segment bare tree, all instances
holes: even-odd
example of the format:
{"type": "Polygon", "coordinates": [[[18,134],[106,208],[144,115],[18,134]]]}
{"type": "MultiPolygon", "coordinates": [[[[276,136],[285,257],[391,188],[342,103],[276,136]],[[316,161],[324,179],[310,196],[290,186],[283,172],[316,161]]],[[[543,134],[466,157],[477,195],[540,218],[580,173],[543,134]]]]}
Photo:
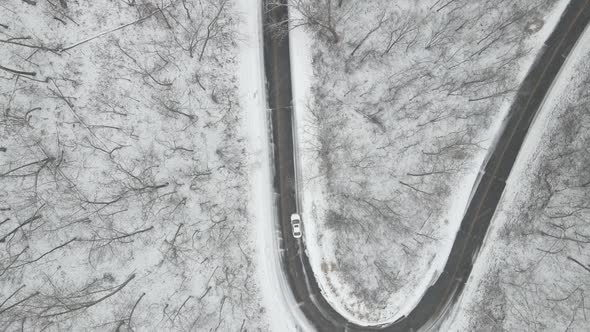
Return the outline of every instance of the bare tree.
{"type": "MultiPolygon", "coordinates": [[[[335,0],[321,0],[317,1],[299,0],[289,1],[288,5],[286,1],[282,0],[269,0],[267,10],[271,11],[273,9],[287,6],[292,10],[296,11],[301,17],[288,22],[289,29],[294,29],[300,27],[307,27],[316,31],[321,35],[327,38],[331,43],[336,44],[341,40],[339,29],[339,24],[352,12],[354,12],[354,2],[349,2],[343,5],[343,1],[335,0]]],[[[276,21],[271,28],[275,29],[278,34],[283,34],[287,32],[283,29],[288,21],[276,21]]]]}

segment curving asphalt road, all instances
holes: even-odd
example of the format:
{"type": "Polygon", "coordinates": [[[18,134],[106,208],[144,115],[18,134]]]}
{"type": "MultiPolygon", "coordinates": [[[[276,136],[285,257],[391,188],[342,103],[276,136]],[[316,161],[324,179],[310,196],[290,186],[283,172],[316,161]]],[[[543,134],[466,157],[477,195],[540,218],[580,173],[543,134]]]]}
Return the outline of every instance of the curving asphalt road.
{"type": "MultiPolygon", "coordinates": [[[[304,248],[304,241],[292,238],[289,215],[297,211],[297,198],[295,185],[296,163],[294,155],[292,94],[288,35],[277,39],[267,27],[264,32],[264,50],[269,106],[272,111],[272,119],[275,168],[274,186],[277,197],[278,219],[282,235],[282,262],[293,294],[304,314],[319,331],[413,331],[430,326],[444,316],[448,309],[459,297],[470,275],[473,265],[501,196],[507,179],[529,128],[551,85],[573,47],[590,21],[590,0],[571,0],[560,20],[520,87],[505,123],[503,130],[482,172],[443,271],[436,282],[428,288],[419,303],[409,314],[386,326],[360,326],[349,322],[331,307],[322,294],[315,278],[304,248]]],[[[288,14],[286,5],[269,10],[264,0],[265,23],[287,21],[288,14]]]]}

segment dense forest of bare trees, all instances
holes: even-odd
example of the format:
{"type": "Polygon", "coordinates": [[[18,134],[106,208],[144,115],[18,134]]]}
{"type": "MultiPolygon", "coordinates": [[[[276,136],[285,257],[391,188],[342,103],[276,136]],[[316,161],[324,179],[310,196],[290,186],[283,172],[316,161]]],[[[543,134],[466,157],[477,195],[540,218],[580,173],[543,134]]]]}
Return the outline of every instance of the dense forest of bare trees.
{"type": "Polygon", "coordinates": [[[239,331],[265,325],[256,282],[253,278],[253,247],[248,235],[246,152],[240,126],[241,111],[237,96],[236,57],[239,18],[230,0],[184,0],[166,1],[134,0],[102,2],[61,0],[57,1],[16,1],[0,3],[0,331],[114,330],[239,331]]]}

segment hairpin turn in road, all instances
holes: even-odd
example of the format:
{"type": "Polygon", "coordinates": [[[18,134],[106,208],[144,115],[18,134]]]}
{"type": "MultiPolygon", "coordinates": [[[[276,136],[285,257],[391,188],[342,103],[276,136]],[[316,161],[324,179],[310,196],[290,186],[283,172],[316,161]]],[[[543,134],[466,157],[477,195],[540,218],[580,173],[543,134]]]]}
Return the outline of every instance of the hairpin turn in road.
{"type": "Polygon", "coordinates": [[[282,239],[282,261],[288,282],[295,298],[306,317],[320,331],[415,331],[443,318],[448,309],[460,296],[470,275],[475,260],[504,189],[508,177],[530,126],[546,95],[570,52],[590,21],[590,0],[571,0],[520,87],[507,117],[504,128],[495,145],[490,148],[491,152],[463,219],[444,269],[434,284],[428,288],[419,303],[409,314],[386,326],[360,326],[348,321],[330,306],[322,294],[304,249],[304,239],[293,237],[290,215],[297,212],[297,196],[295,178],[297,161],[294,153],[293,130],[293,118],[289,40],[288,35],[277,36],[268,28],[270,22],[283,22],[288,25],[288,6],[279,6],[269,10],[263,1],[264,33],[264,50],[269,106],[272,111],[271,117],[274,148],[275,171],[274,186],[278,199],[276,203],[282,239]]]}

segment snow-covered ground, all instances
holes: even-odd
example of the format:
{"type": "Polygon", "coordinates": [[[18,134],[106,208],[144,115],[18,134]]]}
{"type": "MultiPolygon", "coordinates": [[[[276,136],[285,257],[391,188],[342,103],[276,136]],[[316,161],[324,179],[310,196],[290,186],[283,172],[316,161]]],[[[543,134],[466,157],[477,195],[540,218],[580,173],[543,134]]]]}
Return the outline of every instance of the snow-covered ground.
{"type": "MultiPolygon", "coordinates": [[[[0,212],[0,330],[175,331],[312,331],[292,296],[281,267],[271,183],[271,154],[262,60],[260,0],[96,1],[26,1],[0,2],[0,212]]],[[[383,7],[383,1],[343,2],[348,11],[334,10],[340,42],[332,46],[323,35],[299,28],[291,32],[296,119],[306,245],[317,277],[329,301],[350,320],[360,323],[390,322],[412,308],[444,263],[477,171],[509,105],[512,94],[567,1],[500,1],[480,9],[484,2],[460,0],[438,9],[434,1],[406,1],[383,7]],[[420,172],[435,172],[434,180],[410,181],[420,172]],[[383,28],[363,37],[382,18],[383,28]],[[400,37],[386,52],[378,48],[400,37]],[[440,164],[444,169],[425,169],[440,164]]],[[[479,301],[471,294],[486,284],[490,270],[479,268],[477,283],[463,301],[479,301]]],[[[584,276],[572,268],[570,281],[584,276]]],[[[583,261],[585,257],[571,250],[570,254],[583,261]]]]}
{"type": "Polygon", "coordinates": [[[271,196],[264,90],[261,69],[259,2],[246,0],[180,1],[5,1],[0,3],[0,162],[0,330],[91,331],[241,331],[294,329],[299,322],[285,291],[277,261],[271,196]]]}
{"type": "Polygon", "coordinates": [[[461,300],[443,326],[442,330],[449,331],[483,330],[554,331],[558,330],[587,331],[590,326],[586,313],[584,294],[590,287],[588,271],[574,263],[570,257],[587,264],[590,258],[586,251],[589,241],[588,226],[590,191],[590,173],[589,169],[590,153],[587,148],[590,141],[590,100],[587,92],[590,79],[590,32],[587,28],[562,68],[528,134],[509,179],[502,199],[461,300]]]}
{"type": "Polygon", "coordinates": [[[378,1],[344,2],[343,8],[332,7],[331,20],[340,39],[336,45],[330,42],[331,34],[307,23],[301,12],[326,17],[321,5],[307,7],[300,4],[310,2],[292,1],[301,11],[291,10],[292,22],[303,26],[290,31],[297,133],[301,166],[300,194],[303,198],[302,212],[306,230],[306,246],[317,278],[329,302],[350,320],[360,324],[392,322],[413,308],[445,263],[480,168],[509,108],[513,95],[546,38],[552,30],[568,1],[527,1],[495,3],[480,1],[457,1],[444,8],[437,8],[436,1],[414,2],[398,2],[390,8],[378,1]],[[393,40],[397,40],[388,51],[382,48],[393,40]]]}

